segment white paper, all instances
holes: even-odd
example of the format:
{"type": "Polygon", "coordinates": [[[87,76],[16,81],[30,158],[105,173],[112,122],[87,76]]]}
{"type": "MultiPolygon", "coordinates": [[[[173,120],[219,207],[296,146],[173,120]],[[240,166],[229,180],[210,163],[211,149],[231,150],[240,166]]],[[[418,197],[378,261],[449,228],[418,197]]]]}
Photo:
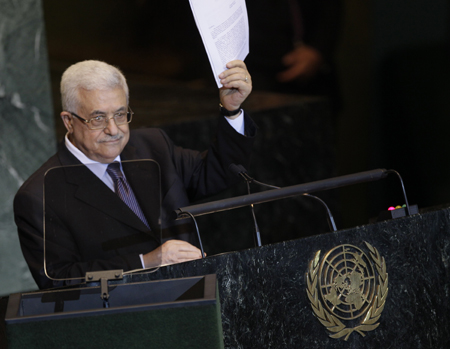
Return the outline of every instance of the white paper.
{"type": "Polygon", "coordinates": [[[249,35],[247,11],[246,7],[245,0],[189,0],[193,14],[207,53],[216,82],[219,88],[222,87],[218,75],[222,72],[226,70],[226,63],[238,59],[243,61],[249,52],[249,35]]]}

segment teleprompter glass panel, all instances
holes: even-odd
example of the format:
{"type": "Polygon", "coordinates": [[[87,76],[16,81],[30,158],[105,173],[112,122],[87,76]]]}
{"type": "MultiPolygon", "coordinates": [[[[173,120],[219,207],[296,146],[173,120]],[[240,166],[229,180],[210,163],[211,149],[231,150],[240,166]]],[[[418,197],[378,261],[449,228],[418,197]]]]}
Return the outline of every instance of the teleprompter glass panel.
{"type": "Polygon", "coordinates": [[[44,252],[43,271],[53,287],[83,282],[87,272],[111,270],[121,270],[128,272],[157,268],[161,263],[159,252],[147,255],[161,246],[161,188],[159,164],[152,160],[121,161],[119,178],[113,179],[114,175],[108,175],[103,164],[95,164],[55,167],[47,171],[44,182],[44,252]],[[113,180],[119,181],[116,185],[113,180]],[[98,175],[103,176],[101,180],[98,175]]]}

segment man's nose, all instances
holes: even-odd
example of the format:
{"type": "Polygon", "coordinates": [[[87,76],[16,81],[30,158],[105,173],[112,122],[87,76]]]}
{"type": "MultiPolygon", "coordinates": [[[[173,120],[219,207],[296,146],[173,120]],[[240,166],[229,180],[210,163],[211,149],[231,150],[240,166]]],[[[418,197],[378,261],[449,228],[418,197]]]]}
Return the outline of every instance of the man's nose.
{"type": "Polygon", "coordinates": [[[107,125],[104,130],[104,132],[110,135],[114,135],[118,133],[119,132],[118,127],[115,121],[114,117],[111,117],[107,119],[107,125]]]}

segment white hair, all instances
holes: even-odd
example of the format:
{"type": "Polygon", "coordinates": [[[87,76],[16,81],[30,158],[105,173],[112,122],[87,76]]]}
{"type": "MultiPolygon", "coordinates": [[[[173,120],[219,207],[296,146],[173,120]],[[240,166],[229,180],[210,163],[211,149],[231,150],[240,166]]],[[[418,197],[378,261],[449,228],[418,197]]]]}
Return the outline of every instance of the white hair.
{"type": "Polygon", "coordinates": [[[120,87],[124,90],[128,104],[129,92],[125,77],[119,69],[102,61],[91,60],[87,60],[75,64],[69,67],[62,75],[60,88],[61,88],[62,107],[64,111],[76,111],[79,106],[79,102],[78,93],[79,89],[94,90],[108,90],[120,87]]]}

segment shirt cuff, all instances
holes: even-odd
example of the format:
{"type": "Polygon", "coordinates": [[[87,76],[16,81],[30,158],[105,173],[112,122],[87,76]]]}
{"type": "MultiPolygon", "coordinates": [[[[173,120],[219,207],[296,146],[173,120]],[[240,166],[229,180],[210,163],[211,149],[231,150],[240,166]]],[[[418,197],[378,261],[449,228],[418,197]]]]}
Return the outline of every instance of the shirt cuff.
{"type": "Polygon", "coordinates": [[[242,108],[239,115],[239,116],[234,119],[230,119],[224,116],[225,118],[228,122],[236,131],[242,135],[245,135],[245,131],[244,114],[242,110],[242,108]]]}

